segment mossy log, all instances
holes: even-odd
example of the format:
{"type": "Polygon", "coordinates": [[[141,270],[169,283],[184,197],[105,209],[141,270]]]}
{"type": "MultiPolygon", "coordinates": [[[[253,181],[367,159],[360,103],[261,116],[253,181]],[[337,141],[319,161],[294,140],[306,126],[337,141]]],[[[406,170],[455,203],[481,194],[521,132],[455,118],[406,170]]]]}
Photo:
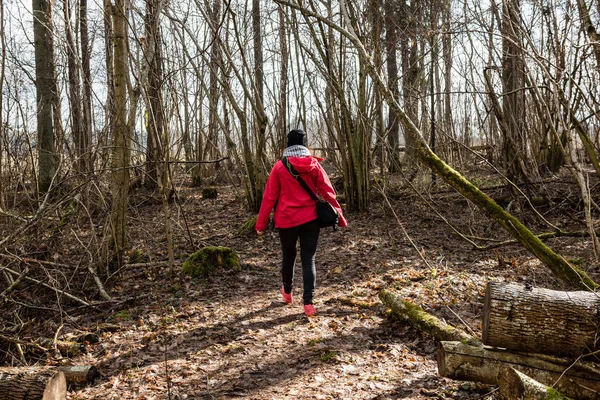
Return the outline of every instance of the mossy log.
{"type": "Polygon", "coordinates": [[[501,395],[508,400],[516,399],[525,400],[570,400],[570,398],[563,395],[553,388],[542,384],[522,373],[510,367],[502,367],[498,373],[497,382],[501,395]]]}
{"type": "Polygon", "coordinates": [[[236,252],[227,247],[217,246],[207,246],[192,254],[184,262],[182,266],[182,272],[197,278],[207,277],[215,273],[220,269],[230,271],[239,271],[241,267],[240,259],[236,252]]]}
{"type": "Polygon", "coordinates": [[[471,336],[460,330],[440,320],[436,317],[428,313],[418,306],[412,303],[402,300],[397,296],[386,290],[382,290],[379,294],[382,303],[391,309],[394,314],[421,330],[441,341],[460,341],[475,346],[482,345],[479,341],[471,336]]]}
{"type": "MultiPolygon", "coordinates": [[[[419,129],[400,105],[367,52],[360,39],[354,31],[350,23],[346,25],[348,29],[343,28],[334,22],[300,5],[284,0],[276,0],[277,3],[301,10],[306,15],[316,18],[339,32],[351,41],[355,47],[362,62],[366,72],[372,79],[377,89],[382,95],[387,104],[396,114],[406,133],[415,146],[415,154],[418,159],[452,187],[473,203],[490,218],[497,222],[520,243],[542,261],[553,273],[557,278],[577,288],[584,290],[594,290],[599,286],[583,271],[570,264],[562,257],[547,246],[538,238],[519,220],[501,207],[492,199],[441,159],[433,152],[419,129]]],[[[347,19],[349,18],[344,7],[342,7],[342,15],[347,19]]]]}
{"type": "Polygon", "coordinates": [[[38,370],[34,368],[0,368],[0,399],[7,400],[62,400],[66,399],[66,391],[67,389],[65,376],[63,372],[56,370],[38,370]]]}
{"type": "Polygon", "coordinates": [[[494,348],[473,346],[454,341],[452,342],[441,342],[437,354],[438,370],[440,375],[451,379],[471,381],[495,385],[497,384],[498,375],[502,368],[513,368],[530,377],[534,380],[544,385],[551,386],[564,395],[575,399],[584,400],[599,399],[600,387],[600,375],[599,371],[581,364],[570,364],[560,365],[543,360],[533,355],[513,353],[508,351],[494,348]]]}
{"type": "Polygon", "coordinates": [[[600,349],[600,344],[597,340],[598,330],[600,323],[600,298],[596,293],[582,291],[570,292],[525,287],[521,285],[490,282],[486,289],[483,318],[482,335],[483,343],[490,346],[506,348],[515,351],[577,357],[600,349]]]}

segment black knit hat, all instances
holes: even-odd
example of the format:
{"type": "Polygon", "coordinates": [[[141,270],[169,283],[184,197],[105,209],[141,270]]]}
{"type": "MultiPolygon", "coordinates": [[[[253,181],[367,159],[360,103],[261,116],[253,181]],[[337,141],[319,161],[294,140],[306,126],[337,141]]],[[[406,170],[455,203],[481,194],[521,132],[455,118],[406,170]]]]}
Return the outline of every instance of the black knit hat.
{"type": "Polygon", "coordinates": [[[287,135],[287,147],[293,146],[294,145],[298,145],[307,146],[307,139],[306,135],[304,131],[300,129],[294,129],[296,130],[291,130],[287,135]]]}

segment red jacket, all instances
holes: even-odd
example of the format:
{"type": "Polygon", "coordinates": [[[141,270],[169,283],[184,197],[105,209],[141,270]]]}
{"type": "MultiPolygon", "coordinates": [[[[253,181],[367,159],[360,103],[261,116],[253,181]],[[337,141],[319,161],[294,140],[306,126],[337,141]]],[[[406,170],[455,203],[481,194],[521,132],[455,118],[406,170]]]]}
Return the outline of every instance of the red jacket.
{"type": "MultiPolygon", "coordinates": [[[[273,167],[267,181],[255,229],[263,232],[267,227],[270,214],[277,201],[277,205],[274,214],[275,228],[291,228],[317,219],[316,207],[315,202],[288,170],[281,161],[277,161],[273,167]]],[[[328,176],[320,164],[321,158],[310,156],[308,157],[289,157],[288,160],[314,193],[330,203],[339,213],[338,226],[343,227],[347,226],[347,221],[344,217],[340,206],[336,199],[336,195],[328,176]]]]}

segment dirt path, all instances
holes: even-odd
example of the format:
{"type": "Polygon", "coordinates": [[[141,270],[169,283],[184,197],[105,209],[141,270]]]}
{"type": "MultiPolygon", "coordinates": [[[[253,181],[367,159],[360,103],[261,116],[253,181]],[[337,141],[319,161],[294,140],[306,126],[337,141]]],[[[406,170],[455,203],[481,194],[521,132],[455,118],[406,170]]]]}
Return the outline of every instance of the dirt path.
{"type": "MultiPolygon", "coordinates": [[[[370,216],[349,216],[351,226],[339,232],[322,232],[317,259],[316,318],[307,318],[302,313],[301,299],[297,296],[292,305],[284,304],[279,293],[279,246],[277,236],[258,237],[238,232],[240,226],[251,215],[240,208],[233,191],[223,190],[217,201],[203,201],[189,197],[185,205],[190,212],[190,226],[195,237],[206,238],[205,243],[229,246],[238,251],[245,266],[237,275],[224,273],[205,281],[193,280],[178,273],[171,279],[165,267],[130,270],[116,289],[125,298],[137,294],[138,298],[107,312],[105,321],[116,325],[114,332],[101,332],[99,344],[88,346],[88,353],[74,361],[78,364],[96,364],[103,375],[96,386],[70,392],[69,399],[361,399],[490,398],[491,387],[451,381],[438,376],[435,358],[436,342],[406,324],[390,319],[376,297],[380,289],[389,288],[449,322],[478,334],[483,293],[487,279],[503,279],[494,255],[473,254],[441,227],[405,211],[402,220],[428,263],[424,262],[406,238],[397,222],[383,209],[373,211],[370,216]]],[[[543,275],[539,263],[520,257],[517,269],[526,270],[529,278],[543,275]]],[[[100,321],[94,316],[82,316],[76,322],[79,330],[93,331],[100,321]]],[[[161,244],[143,234],[136,244],[138,248],[160,248],[161,244]]],[[[301,288],[301,272],[296,270],[296,287],[301,288]]]]}

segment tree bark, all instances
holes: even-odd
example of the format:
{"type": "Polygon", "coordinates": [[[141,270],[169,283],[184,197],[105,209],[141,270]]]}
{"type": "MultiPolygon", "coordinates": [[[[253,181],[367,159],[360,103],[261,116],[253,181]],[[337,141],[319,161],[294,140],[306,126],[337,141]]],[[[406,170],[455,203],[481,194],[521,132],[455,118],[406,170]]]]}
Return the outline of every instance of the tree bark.
{"type": "MultiPolygon", "coordinates": [[[[50,366],[43,366],[41,367],[28,367],[24,368],[0,367],[0,383],[2,380],[2,376],[5,374],[12,376],[19,374],[25,376],[31,375],[36,376],[40,375],[44,376],[48,375],[51,376],[58,373],[63,374],[67,387],[82,387],[89,384],[94,384],[100,375],[96,367],[92,366],[62,366],[58,367],[50,366]]],[[[3,394],[0,390],[0,399],[7,399],[1,395],[3,394]]],[[[12,397],[8,397],[9,399],[13,399],[12,397]]],[[[1,382],[0,387],[2,387],[1,382]]]]}
{"type": "Polygon", "coordinates": [[[279,99],[279,113],[277,121],[277,132],[276,139],[277,149],[281,148],[281,149],[285,148],[288,125],[287,119],[288,97],[288,80],[289,58],[289,53],[287,40],[286,17],[286,10],[279,4],[278,9],[279,21],[280,25],[279,30],[279,35],[281,54],[281,65],[279,99]]]}
{"type": "Polygon", "coordinates": [[[564,395],[580,400],[597,399],[600,392],[600,372],[592,368],[577,364],[573,365],[560,365],[525,354],[518,354],[498,349],[471,346],[458,342],[441,342],[437,354],[438,370],[441,376],[459,380],[465,380],[495,385],[498,381],[498,374],[502,368],[513,368],[541,383],[554,388],[564,395]]]}
{"type": "MultiPolygon", "coordinates": [[[[0,47],[1,45],[0,54],[0,104],[4,104],[3,99],[3,94],[6,60],[6,39],[5,34],[4,11],[4,2],[0,2],[0,47]]],[[[3,174],[3,161],[4,145],[5,127],[3,119],[3,107],[0,107],[0,209],[3,209],[5,205],[4,196],[4,183],[2,178],[3,174]]]]}
{"type": "MultiPolygon", "coordinates": [[[[115,115],[115,97],[114,74],[114,43],[113,20],[113,6],[111,0],[104,0],[103,18],[104,30],[104,41],[107,90],[105,106],[105,129],[98,141],[98,146],[102,148],[109,148],[109,139],[113,138],[114,134],[116,118],[115,115]]],[[[108,160],[108,152],[104,150],[101,154],[102,166],[104,167],[108,160]]]]}
{"type": "Polygon", "coordinates": [[[162,142],[164,122],[163,102],[161,88],[163,76],[162,71],[162,62],[161,39],[159,22],[160,14],[160,2],[155,0],[146,0],[145,33],[146,33],[145,52],[145,67],[147,74],[145,85],[147,116],[146,175],[144,184],[147,188],[152,189],[156,188],[159,182],[158,169],[158,162],[162,160],[163,147],[162,142]]]}
{"type": "Polygon", "coordinates": [[[386,290],[382,290],[379,294],[379,299],[399,317],[421,330],[433,336],[438,340],[443,341],[458,341],[476,346],[481,344],[479,341],[458,329],[440,320],[436,317],[426,312],[420,307],[412,303],[403,300],[386,290]]]}
{"type": "Polygon", "coordinates": [[[35,53],[37,121],[38,151],[38,189],[42,194],[48,191],[56,171],[56,165],[54,149],[55,134],[53,112],[55,83],[54,78],[53,63],[50,57],[53,37],[51,15],[52,4],[46,0],[32,0],[35,53]]]}
{"type": "Polygon", "coordinates": [[[37,371],[34,369],[22,369],[2,368],[0,371],[0,398],[8,400],[62,400],[66,399],[66,380],[63,372],[54,370],[47,370],[37,371]]]}
{"type": "MultiPolygon", "coordinates": [[[[585,1],[586,0],[577,0],[577,4],[581,21],[582,21],[582,30],[586,32],[590,42],[596,59],[597,65],[597,69],[600,70],[600,35],[597,31],[590,16],[590,13],[585,1]]],[[[600,4],[598,7],[600,12],[600,4]]]]}
{"type": "Polygon", "coordinates": [[[507,399],[534,400],[569,400],[569,398],[561,394],[556,390],[540,383],[511,367],[502,367],[498,373],[497,382],[501,394],[507,399]]]}
{"type": "Polygon", "coordinates": [[[600,298],[597,294],[589,292],[568,292],[524,287],[519,285],[490,282],[486,289],[482,331],[483,344],[505,348],[515,351],[549,354],[560,356],[578,356],[600,349],[600,345],[597,341],[598,328],[600,321],[600,298]]]}
{"type": "MultiPolygon", "coordinates": [[[[398,68],[397,57],[398,35],[397,17],[398,13],[396,9],[397,2],[390,0],[385,0],[385,33],[387,80],[387,84],[392,93],[392,95],[397,102],[401,101],[398,85],[398,68]]],[[[388,109],[387,137],[389,158],[388,170],[395,173],[399,167],[399,121],[395,111],[391,106],[388,109]]]]}
{"type": "Polygon", "coordinates": [[[92,152],[92,111],[91,107],[92,95],[91,81],[92,83],[90,62],[91,60],[88,27],[88,13],[87,0],[79,0],[79,19],[80,39],[82,70],[82,84],[83,88],[82,93],[82,135],[81,133],[82,158],[81,165],[85,173],[93,170],[92,152]]]}
{"type": "Polygon", "coordinates": [[[511,180],[529,181],[528,172],[534,171],[525,167],[525,161],[528,155],[525,128],[525,81],[524,62],[521,41],[520,0],[504,0],[502,4],[502,49],[503,57],[502,80],[504,94],[502,98],[502,109],[507,129],[504,131],[503,152],[507,173],[507,177],[511,180]]]}
{"type": "Polygon", "coordinates": [[[254,192],[252,198],[255,202],[251,204],[251,210],[257,212],[259,211],[262,200],[264,187],[267,174],[265,170],[266,162],[265,152],[266,138],[266,133],[268,122],[264,104],[264,72],[263,49],[261,30],[262,22],[260,0],[253,0],[252,5],[252,23],[254,54],[254,78],[255,90],[254,125],[256,152],[254,165],[256,181],[254,184],[254,192]]]}
{"type": "Polygon", "coordinates": [[[82,107],[81,84],[78,55],[72,28],[71,16],[72,6],[70,0],[64,0],[63,11],[65,22],[65,30],[67,45],[68,82],[69,92],[68,98],[70,109],[72,138],[75,145],[76,164],[80,171],[84,171],[86,166],[85,158],[84,157],[87,152],[86,145],[86,138],[84,137],[82,107]]]}
{"type": "Polygon", "coordinates": [[[115,113],[112,162],[112,192],[113,198],[111,214],[113,254],[112,259],[113,268],[117,270],[123,265],[124,253],[126,242],[126,215],[128,200],[129,181],[130,137],[128,124],[127,101],[128,52],[127,45],[127,0],[117,0],[113,8],[114,46],[114,73],[115,113]]]}

